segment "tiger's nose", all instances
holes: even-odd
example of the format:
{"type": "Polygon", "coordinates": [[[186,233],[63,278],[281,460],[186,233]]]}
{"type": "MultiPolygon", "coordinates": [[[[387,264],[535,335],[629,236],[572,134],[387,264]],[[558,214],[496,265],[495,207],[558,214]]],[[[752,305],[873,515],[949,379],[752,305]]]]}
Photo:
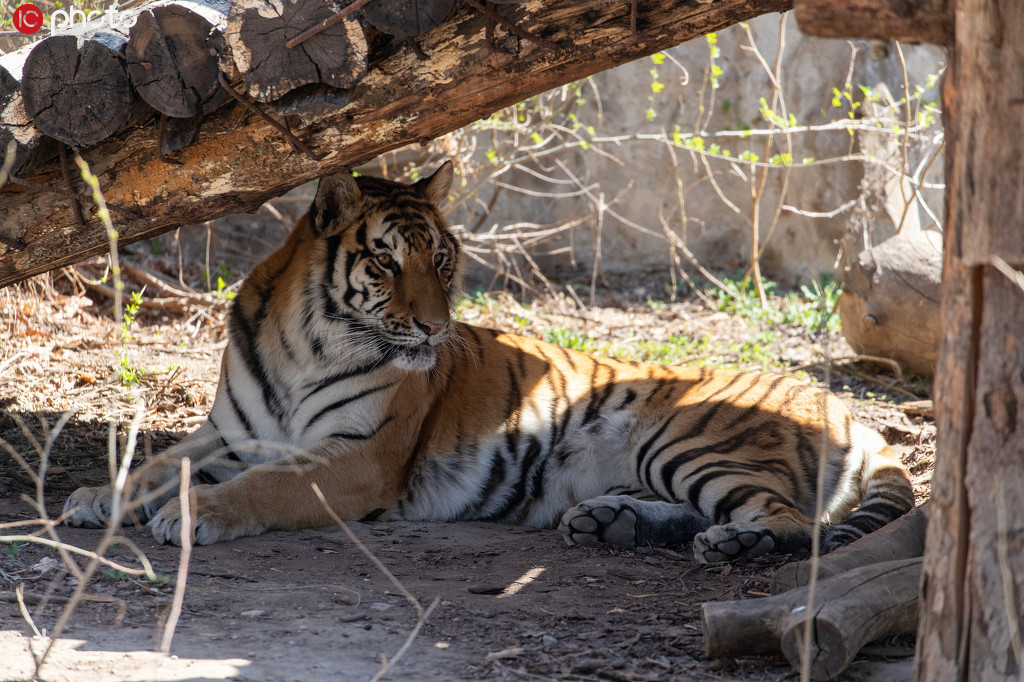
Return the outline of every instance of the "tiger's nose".
{"type": "Polygon", "coordinates": [[[439,321],[420,321],[414,317],[413,321],[415,325],[429,336],[433,336],[445,330],[449,324],[449,320],[439,321]]]}

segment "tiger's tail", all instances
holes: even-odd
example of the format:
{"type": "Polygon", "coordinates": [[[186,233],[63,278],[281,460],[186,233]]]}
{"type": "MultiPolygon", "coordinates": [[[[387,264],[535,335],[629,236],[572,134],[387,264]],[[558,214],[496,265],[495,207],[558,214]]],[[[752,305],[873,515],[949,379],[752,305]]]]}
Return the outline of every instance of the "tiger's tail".
{"type": "Polygon", "coordinates": [[[895,453],[878,433],[862,425],[855,424],[855,441],[861,444],[863,455],[860,474],[860,505],[844,519],[829,526],[824,533],[822,551],[827,552],[852,542],[900,517],[914,507],[914,494],[910,479],[895,453]]]}

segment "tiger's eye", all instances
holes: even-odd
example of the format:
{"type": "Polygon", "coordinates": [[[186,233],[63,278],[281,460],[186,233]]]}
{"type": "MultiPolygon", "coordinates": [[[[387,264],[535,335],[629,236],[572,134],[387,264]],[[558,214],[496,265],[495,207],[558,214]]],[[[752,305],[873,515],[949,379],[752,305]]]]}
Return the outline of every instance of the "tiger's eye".
{"type": "Polygon", "coordinates": [[[391,255],[387,253],[379,253],[374,256],[375,262],[381,267],[385,269],[390,269],[393,262],[393,259],[391,255]]]}
{"type": "Polygon", "coordinates": [[[435,267],[439,269],[446,263],[447,257],[445,254],[439,252],[434,255],[434,263],[435,267]]]}

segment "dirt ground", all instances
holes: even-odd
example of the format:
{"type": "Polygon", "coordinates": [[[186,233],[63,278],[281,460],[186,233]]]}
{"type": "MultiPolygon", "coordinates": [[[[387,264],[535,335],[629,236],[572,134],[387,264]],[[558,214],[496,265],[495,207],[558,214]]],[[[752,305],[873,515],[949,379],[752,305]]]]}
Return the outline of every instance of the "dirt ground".
{"type": "MultiPolygon", "coordinates": [[[[782,657],[707,661],[701,640],[700,603],[711,600],[755,599],[766,595],[774,567],[795,557],[775,557],[731,567],[697,565],[688,547],[629,550],[567,548],[557,531],[472,523],[352,523],[352,530],[425,608],[437,601],[416,638],[385,678],[400,680],[792,680],[794,671],[782,657]]],[[[154,653],[170,610],[181,550],[156,544],[146,529],[127,527],[123,533],[168,580],[163,585],[101,567],[47,659],[40,677],[55,680],[314,680],[369,680],[401,647],[416,624],[416,609],[338,528],[275,533],[192,550],[181,616],[168,657],[154,653]]],[[[122,434],[135,412],[141,413],[142,451],[159,451],[199,425],[211,406],[225,337],[223,302],[172,310],[165,303],[143,305],[123,362],[116,351],[119,332],[101,295],[55,276],[56,286],[39,284],[0,293],[5,326],[0,326],[0,436],[34,469],[41,460],[32,440],[45,445],[47,431],[67,409],[75,412],[51,445],[44,494],[49,515],[58,516],[64,499],[76,486],[109,481],[107,447],[111,420],[122,434]],[[142,382],[131,391],[118,379],[119,367],[136,370],[142,382]]],[[[468,321],[540,334],[550,327],[581,329],[594,338],[658,338],[702,330],[719,338],[756,333],[746,321],[709,311],[695,299],[651,304],[661,285],[635,284],[604,289],[595,305],[569,311],[561,299],[534,300],[528,308],[488,300],[463,312],[468,321]]],[[[35,673],[31,650],[45,646],[20,610],[15,589],[22,585],[31,620],[41,633],[52,632],[77,583],[54,550],[39,544],[0,545],[0,679],[30,679],[35,673]]],[[[920,407],[901,409],[921,390],[875,368],[843,364],[834,370],[830,384],[849,398],[862,419],[884,432],[912,471],[919,500],[927,496],[935,429],[920,407]]],[[[31,532],[39,525],[11,526],[39,518],[32,477],[8,450],[0,462],[0,534],[31,532]]],[[[843,677],[848,680],[911,679],[912,636],[873,644],[843,677]]],[[[774,353],[822,379],[810,359],[815,344],[795,332],[782,334],[774,353]]],[[[95,549],[103,531],[57,528],[61,542],[86,550],[95,549]]],[[[105,555],[132,567],[140,565],[125,540],[105,555]]],[[[852,354],[836,336],[831,343],[834,358],[852,354]]]]}

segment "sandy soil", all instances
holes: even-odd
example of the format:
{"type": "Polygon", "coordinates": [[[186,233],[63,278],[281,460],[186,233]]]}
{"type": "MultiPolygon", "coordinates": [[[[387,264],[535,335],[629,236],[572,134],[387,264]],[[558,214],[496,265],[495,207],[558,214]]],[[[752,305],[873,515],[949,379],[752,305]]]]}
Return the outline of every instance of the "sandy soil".
{"type": "MultiPolygon", "coordinates": [[[[386,678],[405,680],[791,680],[792,668],[781,657],[706,661],[701,640],[700,603],[708,600],[755,599],[766,594],[774,567],[794,557],[775,557],[733,567],[696,565],[688,547],[627,551],[568,548],[557,532],[484,524],[352,523],[353,531],[425,608],[437,601],[419,634],[386,678]]],[[[98,571],[41,671],[45,680],[226,679],[251,680],[369,680],[398,651],[416,624],[416,609],[338,528],[275,533],[193,550],[182,611],[168,658],[154,653],[170,609],[181,550],[156,544],[145,528],[126,528],[123,533],[171,581],[161,585],[104,569],[98,571]]],[[[40,460],[32,442],[46,443],[46,430],[66,409],[76,412],[52,444],[44,493],[49,514],[58,515],[64,498],[78,485],[108,481],[108,421],[124,424],[141,408],[143,450],[159,451],[198,425],[211,405],[224,338],[223,305],[175,312],[155,308],[141,315],[129,344],[127,365],[145,370],[140,388],[129,392],[117,378],[116,326],[87,296],[63,285],[0,293],[7,328],[0,327],[0,436],[34,468],[40,460]]],[[[28,679],[35,673],[30,647],[40,652],[45,640],[33,633],[17,602],[16,587],[22,585],[32,621],[39,630],[51,633],[76,583],[55,551],[39,545],[6,545],[0,548],[0,679],[28,679]]],[[[694,300],[651,306],[637,285],[626,299],[614,288],[584,313],[567,311],[562,302],[533,301],[526,333],[541,333],[545,325],[576,326],[595,338],[656,338],[703,328],[720,337],[753,333],[745,322],[707,311],[694,300]]],[[[881,429],[914,473],[919,498],[927,496],[935,431],[929,420],[897,406],[911,387],[863,368],[832,376],[832,386],[850,396],[861,418],[881,429]],[[871,399],[880,382],[889,386],[890,402],[871,399]]],[[[36,494],[31,475],[9,454],[0,455],[0,523],[30,522],[40,515],[28,500],[36,494]]],[[[912,637],[873,645],[844,679],[911,679],[912,637]]],[[[475,323],[522,328],[521,309],[482,306],[467,314],[475,323]]],[[[88,550],[100,542],[101,531],[59,528],[61,541],[88,550]]],[[[797,365],[811,344],[797,334],[782,335],[797,365]]],[[[125,541],[106,556],[138,567],[125,541]]],[[[837,339],[833,354],[849,353],[837,339]]]]}

